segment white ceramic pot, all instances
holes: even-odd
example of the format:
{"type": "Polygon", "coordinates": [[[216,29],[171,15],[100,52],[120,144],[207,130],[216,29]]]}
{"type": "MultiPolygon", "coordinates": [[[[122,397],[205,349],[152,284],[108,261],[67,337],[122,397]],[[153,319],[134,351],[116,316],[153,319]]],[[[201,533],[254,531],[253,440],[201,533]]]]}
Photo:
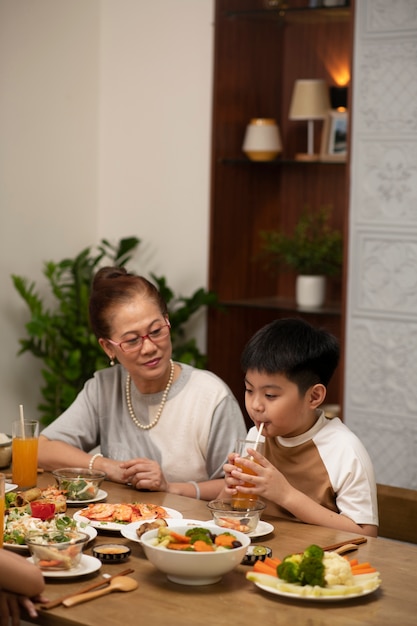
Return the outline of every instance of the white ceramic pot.
{"type": "Polygon", "coordinates": [[[296,303],[299,308],[318,308],[322,306],[325,300],[326,282],[326,276],[315,276],[299,275],[296,280],[296,303]]]}

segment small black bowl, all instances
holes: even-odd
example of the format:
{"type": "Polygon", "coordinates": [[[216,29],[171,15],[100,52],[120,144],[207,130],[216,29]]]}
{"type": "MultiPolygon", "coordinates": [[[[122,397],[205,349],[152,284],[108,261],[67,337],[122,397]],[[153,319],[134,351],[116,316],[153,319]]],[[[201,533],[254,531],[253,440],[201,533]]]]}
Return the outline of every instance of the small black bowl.
{"type": "Polygon", "coordinates": [[[248,548],[245,556],[241,563],[244,565],[253,565],[257,561],[264,561],[266,557],[272,557],[272,551],[270,547],[259,545],[250,545],[248,548]]]}
{"type": "Polygon", "coordinates": [[[131,553],[130,548],[122,544],[114,543],[110,543],[108,544],[100,544],[93,547],[93,556],[97,558],[104,563],[108,564],[115,563],[120,563],[126,561],[129,557],[131,553]]]}

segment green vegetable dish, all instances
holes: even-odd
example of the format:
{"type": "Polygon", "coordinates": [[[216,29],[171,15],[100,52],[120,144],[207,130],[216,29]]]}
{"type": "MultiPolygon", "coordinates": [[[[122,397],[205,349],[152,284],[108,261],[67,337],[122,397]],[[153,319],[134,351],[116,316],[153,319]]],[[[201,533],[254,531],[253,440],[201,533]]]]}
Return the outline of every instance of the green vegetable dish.
{"type": "Polygon", "coordinates": [[[96,485],[92,482],[80,477],[75,479],[69,480],[61,480],[61,487],[63,491],[65,491],[68,500],[83,501],[89,500],[95,497],[97,490],[96,485]]]}

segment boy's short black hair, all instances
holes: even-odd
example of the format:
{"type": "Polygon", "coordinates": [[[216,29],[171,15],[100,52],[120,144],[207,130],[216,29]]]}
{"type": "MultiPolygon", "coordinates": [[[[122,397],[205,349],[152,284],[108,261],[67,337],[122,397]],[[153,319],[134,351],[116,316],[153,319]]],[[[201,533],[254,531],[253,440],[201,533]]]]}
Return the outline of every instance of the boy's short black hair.
{"type": "Polygon", "coordinates": [[[241,364],[243,371],[253,370],[270,374],[282,374],[297,385],[301,394],[305,393],[312,385],[320,383],[327,386],[339,362],[340,352],[338,340],[326,330],[314,327],[302,319],[294,318],[286,318],[276,320],[257,331],[244,348],[241,359],[241,364]]]}

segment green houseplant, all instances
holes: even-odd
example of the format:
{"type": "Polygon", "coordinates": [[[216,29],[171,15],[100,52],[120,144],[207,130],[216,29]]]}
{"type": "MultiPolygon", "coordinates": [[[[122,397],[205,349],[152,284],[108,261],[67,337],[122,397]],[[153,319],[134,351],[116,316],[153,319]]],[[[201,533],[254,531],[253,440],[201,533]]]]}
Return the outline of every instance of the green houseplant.
{"type": "Polygon", "coordinates": [[[275,272],[290,269],[297,273],[296,292],[296,301],[299,306],[320,306],[324,302],[326,277],[335,277],[340,275],[343,261],[343,240],[341,231],[331,228],[330,221],[330,207],[322,207],[316,212],[304,210],[295,226],[293,233],[289,234],[277,230],[261,231],[261,254],[269,268],[275,272]],[[304,288],[308,290],[307,294],[304,288]]]}
{"type": "MultiPolygon", "coordinates": [[[[31,316],[26,326],[27,336],[19,340],[20,346],[19,354],[29,352],[43,361],[42,374],[44,383],[41,389],[42,402],[37,406],[42,424],[49,424],[71,404],[85,383],[95,371],[108,366],[108,359],[102,350],[90,328],[88,316],[88,301],[91,282],[94,274],[103,264],[125,266],[141,241],[135,237],[121,239],[116,246],[103,238],[95,251],[90,247],[83,250],[73,259],[65,259],[57,263],[50,261],[44,263],[43,272],[48,281],[54,301],[49,308],[37,291],[35,283],[21,276],[12,275],[14,286],[27,305],[31,316]]],[[[185,340],[186,323],[201,307],[214,304],[217,299],[214,293],[199,289],[189,297],[176,296],[168,286],[165,278],[151,275],[151,279],[160,290],[167,303],[172,326],[173,358],[202,368],[205,364],[205,355],[201,353],[194,338],[185,340]]]]}

